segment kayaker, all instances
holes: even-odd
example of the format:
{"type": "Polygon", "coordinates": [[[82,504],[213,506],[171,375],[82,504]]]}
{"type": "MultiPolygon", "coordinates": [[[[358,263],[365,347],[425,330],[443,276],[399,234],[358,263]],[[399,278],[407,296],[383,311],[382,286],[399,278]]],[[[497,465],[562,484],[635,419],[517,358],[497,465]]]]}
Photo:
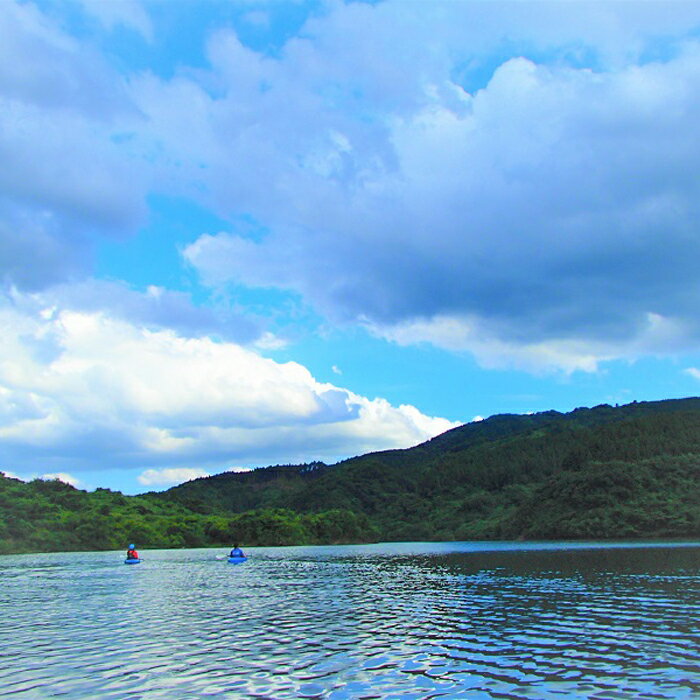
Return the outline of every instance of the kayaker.
{"type": "Polygon", "coordinates": [[[229,555],[229,557],[236,558],[243,558],[246,556],[243,551],[239,546],[238,544],[234,544],[234,546],[229,555]]]}
{"type": "Polygon", "coordinates": [[[126,558],[129,559],[139,559],[139,557],[138,553],[135,549],[135,545],[134,544],[130,544],[126,554],[126,558]]]}

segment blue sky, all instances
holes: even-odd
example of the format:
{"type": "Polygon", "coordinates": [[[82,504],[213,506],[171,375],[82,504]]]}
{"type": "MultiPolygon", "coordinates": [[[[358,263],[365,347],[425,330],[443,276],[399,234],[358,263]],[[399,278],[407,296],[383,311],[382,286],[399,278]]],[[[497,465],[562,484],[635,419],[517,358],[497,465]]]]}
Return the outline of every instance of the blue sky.
{"type": "Polygon", "coordinates": [[[414,445],[456,425],[491,415],[699,395],[700,391],[700,138],[700,4],[689,2],[324,2],[83,0],[67,2],[5,2],[0,3],[0,299],[0,469],[22,478],[56,474],[85,488],[105,486],[135,493],[230,469],[318,460],[332,462],[369,451],[414,445]]]}

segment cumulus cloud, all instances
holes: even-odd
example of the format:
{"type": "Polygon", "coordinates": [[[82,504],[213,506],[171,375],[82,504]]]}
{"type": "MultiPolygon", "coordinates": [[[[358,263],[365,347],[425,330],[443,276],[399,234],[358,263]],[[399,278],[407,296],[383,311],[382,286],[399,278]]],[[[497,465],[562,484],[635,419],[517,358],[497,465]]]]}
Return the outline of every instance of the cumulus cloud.
{"type": "Polygon", "coordinates": [[[84,488],[85,486],[84,482],[77,477],[66,472],[45,473],[20,476],[10,471],[4,470],[0,470],[0,473],[6,477],[15,479],[26,482],[32,479],[53,480],[57,480],[70,485],[76,488],[84,488]]]}
{"type": "Polygon", "coordinates": [[[68,308],[78,311],[108,313],[111,317],[121,319],[146,327],[171,329],[183,336],[194,337],[206,335],[247,344],[253,343],[260,349],[277,349],[284,346],[284,340],[263,329],[260,321],[250,314],[244,316],[221,304],[217,305],[198,306],[193,302],[190,294],[152,285],[143,292],[132,289],[124,282],[99,280],[91,278],[78,282],[59,284],[32,294],[13,294],[15,304],[28,308],[68,308]]]}
{"type": "Polygon", "coordinates": [[[162,469],[150,469],[146,470],[137,477],[138,482],[146,486],[171,486],[202,477],[211,476],[205,470],[193,468],[164,468],[162,469]]]}
{"type": "Polygon", "coordinates": [[[373,334],[403,346],[426,343],[454,352],[470,352],[485,368],[498,368],[513,367],[533,373],[543,373],[555,368],[569,374],[575,371],[592,372],[597,371],[601,362],[621,357],[635,358],[648,354],[661,354],[674,351],[679,352],[691,346],[695,331],[686,321],[649,313],[633,335],[596,340],[590,337],[568,337],[564,334],[538,341],[529,341],[525,336],[510,342],[499,337],[499,329],[477,317],[453,316],[437,316],[430,319],[404,322],[391,325],[367,325],[368,330],[373,334]]]}
{"type": "MultiPolygon", "coordinates": [[[[695,272],[700,254],[699,216],[700,148],[693,134],[700,115],[700,44],[688,38],[664,61],[633,63],[622,59],[603,70],[517,58],[504,61],[482,88],[470,94],[452,80],[447,56],[431,56],[420,84],[411,83],[389,105],[365,83],[383,78],[375,70],[361,71],[365,127],[330,86],[330,79],[342,73],[342,65],[320,70],[333,20],[316,20],[316,41],[290,42],[284,61],[273,64],[220,37],[216,57],[222,83],[244,87],[224,68],[241,55],[259,80],[272,85],[255,103],[261,111],[253,127],[244,129],[240,109],[220,99],[218,116],[245,140],[248,134],[265,134],[264,171],[285,174],[285,182],[270,181],[277,209],[266,216],[247,183],[221,179],[229,202],[242,201],[271,225],[267,236],[257,240],[226,232],[202,237],[184,253],[211,286],[229,283],[293,290],[333,321],[370,324],[399,335],[408,324],[439,325],[444,318],[461,317],[487,330],[501,357],[534,353],[552,367],[591,367],[630,348],[644,352],[676,351],[678,338],[644,347],[650,318],[664,318],[683,330],[682,344],[697,347],[700,332],[695,313],[700,294],[695,272]],[[275,102],[299,87],[290,70],[308,71],[317,69],[295,100],[306,112],[304,124],[294,110],[284,113],[296,127],[293,138],[276,122],[275,102]]],[[[238,162],[246,162],[251,142],[237,140],[227,153],[238,162]]],[[[378,21],[382,11],[365,7],[357,10],[378,21]]],[[[478,341],[461,343],[481,358],[478,341]]]]}
{"type": "Polygon", "coordinates": [[[66,472],[58,472],[56,473],[49,473],[41,474],[38,478],[45,480],[57,480],[78,488],[83,487],[83,482],[78,478],[66,472]]]}
{"type": "MultiPolygon", "coordinates": [[[[41,12],[35,4],[19,2],[3,2],[0,8],[0,28],[3,38],[0,48],[0,94],[8,101],[7,105],[16,109],[28,109],[35,105],[47,111],[44,126],[51,127],[51,117],[72,113],[76,116],[92,116],[99,122],[114,120],[134,111],[127,96],[125,83],[95,47],[73,37],[62,28],[60,22],[41,12]]],[[[36,123],[29,122],[19,135],[41,136],[36,123]]],[[[5,115],[9,122],[25,113],[10,110],[5,115]]],[[[112,5],[120,3],[103,3],[112,5]]]]}
{"type": "Polygon", "coordinates": [[[184,467],[196,463],[207,469],[242,462],[331,460],[372,450],[413,445],[456,425],[446,420],[427,416],[411,406],[394,407],[382,399],[367,399],[342,388],[316,381],[306,368],[294,362],[277,363],[242,345],[199,337],[184,337],[171,330],[150,329],[100,313],[57,308],[38,309],[16,297],[0,306],[0,368],[1,460],[6,465],[72,464],[72,469],[148,467],[156,469],[184,467]]]}
{"type": "MultiPolygon", "coordinates": [[[[90,42],[79,42],[31,3],[7,3],[0,6],[0,27],[8,40],[0,48],[0,143],[5,168],[0,176],[0,272],[6,283],[36,291],[86,271],[95,237],[132,233],[143,218],[146,192],[156,190],[196,199],[232,221],[250,217],[260,225],[255,233],[231,229],[202,236],[183,252],[207,285],[282,289],[300,298],[332,322],[361,324],[396,342],[426,342],[474,354],[483,365],[594,370],[603,359],[653,352],[699,347],[697,260],[700,256],[700,144],[694,133],[700,117],[700,7],[692,3],[412,3],[328,3],[270,55],[247,46],[230,22],[207,37],[202,68],[180,67],[169,75],[123,67],[119,73],[90,42]]],[[[85,3],[85,8],[107,28],[122,24],[153,38],[149,15],[134,3],[85,3]]],[[[154,306],[139,302],[111,314],[146,324],[154,306]]],[[[181,297],[164,294],[158,317],[186,315],[181,297]]],[[[213,332],[220,320],[194,315],[190,333],[213,332]]],[[[273,336],[259,336],[262,347],[277,342],[273,336]]]]}
{"type": "Polygon", "coordinates": [[[103,1],[105,0],[79,0],[86,12],[94,17],[106,28],[111,30],[118,26],[124,26],[137,32],[149,40],[153,40],[153,26],[144,6],[135,0],[103,1]]]}
{"type": "Polygon", "coordinates": [[[21,481],[25,481],[26,479],[22,477],[21,477],[13,472],[6,470],[0,470],[0,474],[3,475],[8,478],[16,479],[21,481]]]}
{"type": "Polygon", "coordinates": [[[31,3],[4,2],[0,4],[0,151],[3,161],[0,180],[0,282],[36,290],[89,269],[94,235],[122,236],[134,230],[145,214],[145,195],[149,174],[143,152],[129,146],[143,117],[128,96],[126,81],[110,66],[95,48],[75,40],[31,3]]]}

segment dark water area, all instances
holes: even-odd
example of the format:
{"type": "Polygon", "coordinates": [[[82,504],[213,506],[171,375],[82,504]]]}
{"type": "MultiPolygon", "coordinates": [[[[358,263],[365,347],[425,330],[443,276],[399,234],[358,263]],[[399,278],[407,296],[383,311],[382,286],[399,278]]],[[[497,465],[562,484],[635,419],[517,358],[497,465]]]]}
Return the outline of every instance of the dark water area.
{"type": "Polygon", "coordinates": [[[142,551],[143,564],[124,566],[121,552],[2,556],[0,594],[0,693],[3,697],[174,698],[208,697],[277,698],[681,698],[700,697],[700,543],[649,545],[494,543],[406,543],[332,547],[252,548],[247,563],[230,565],[212,550],[142,551]]]}

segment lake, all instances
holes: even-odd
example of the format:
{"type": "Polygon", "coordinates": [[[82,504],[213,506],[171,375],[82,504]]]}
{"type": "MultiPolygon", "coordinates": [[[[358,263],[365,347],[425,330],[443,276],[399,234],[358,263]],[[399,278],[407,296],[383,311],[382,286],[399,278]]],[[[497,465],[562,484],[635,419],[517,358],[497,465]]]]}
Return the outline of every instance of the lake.
{"type": "Polygon", "coordinates": [[[178,698],[216,696],[263,698],[563,698],[700,698],[700,544],[642,545],[463,542],[381,544],[357,546],[250,548],[248,561],[237,566],[214,558],[223,550],[141,550],[143,564],[125,567],[122,553],[108,552],[2,556],[0,662],[0,695],[21,697],[178,698]]]}

